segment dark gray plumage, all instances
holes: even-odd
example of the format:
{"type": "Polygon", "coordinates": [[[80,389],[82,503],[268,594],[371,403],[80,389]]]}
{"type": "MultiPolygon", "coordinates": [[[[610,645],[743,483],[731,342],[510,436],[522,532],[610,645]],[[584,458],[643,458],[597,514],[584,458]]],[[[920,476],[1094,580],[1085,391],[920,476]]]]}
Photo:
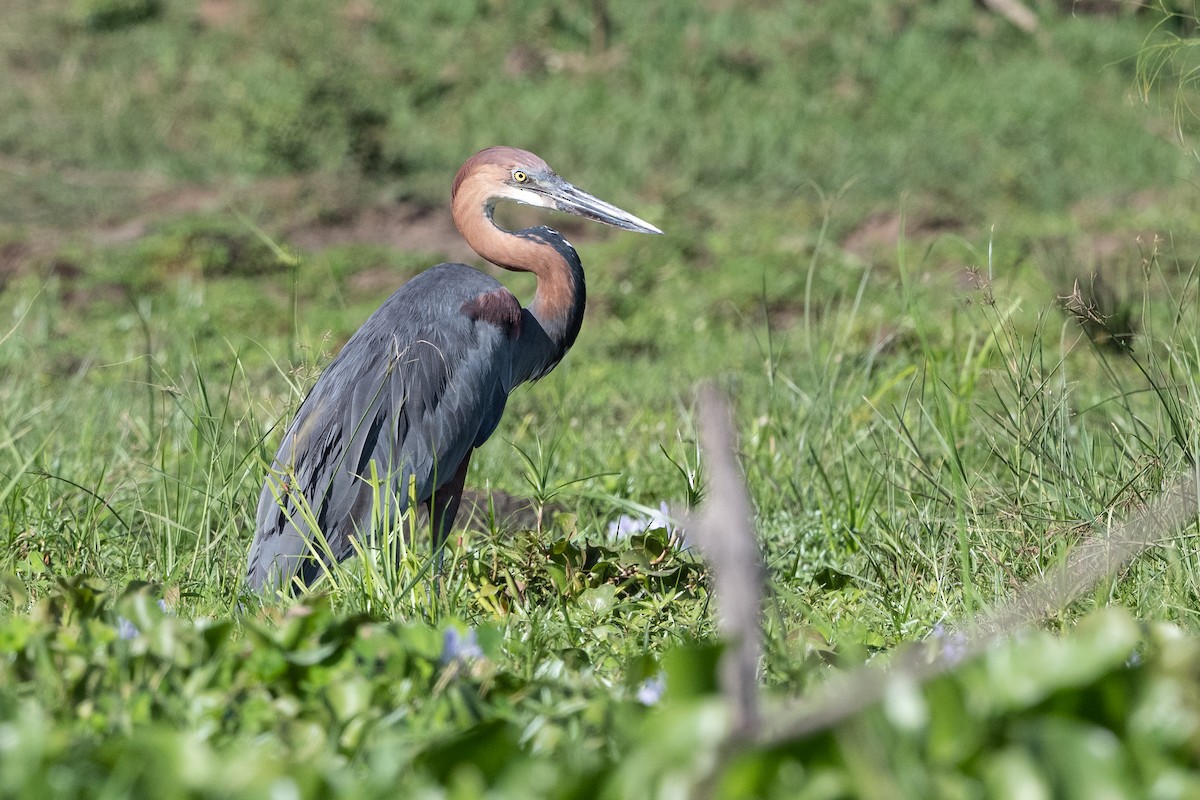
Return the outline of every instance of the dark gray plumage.
{"type": "Polygon", "coordinates": [[[377,475],[406,496],[392,498],[394,511],[405,509],[410,479],[418,499],[426,502],[436,487],[449,481],[471,448],[481,445],[495,429],[514,384],[513,338],[492,323],[471,318],[460,308],[480,295],[505,290],[498,281],[462,264],[443,264],[420,274],[390,297],[350,339],[310,392],[283,440],[259,502],[258,535],[251,551],[247,580],[253,589],[276,583],[267,573],[274,567],[282,577],[298,573],[306,584],[319,574],[319,563],[310,558],[310,534],[294,492],[299,491],[326,538],[333,558],[339,561],[352,553],[349,536],[370,519],[372,495],[370,460],[374,460],[377,475]],[[286,497],[277,502],[281,486],[287,486],[286,497]]]}

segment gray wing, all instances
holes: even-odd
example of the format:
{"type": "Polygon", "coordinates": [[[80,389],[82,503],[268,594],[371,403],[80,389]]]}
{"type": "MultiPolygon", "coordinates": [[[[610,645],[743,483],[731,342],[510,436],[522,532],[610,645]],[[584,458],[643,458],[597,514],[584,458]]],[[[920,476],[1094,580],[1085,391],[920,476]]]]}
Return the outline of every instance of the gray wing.
{"type": "Polygon", "coordinates": [[[380,307],[355,334],[314,385],[284,437],[260,497],[255,538],[250,551],[246,582],[255,591],[283,587],[297,572],[307,584],[320,573],[321,563],[313,556],[340,561],[353,553],[352,536],[368,541],[375,487],[371,485],[372,465],[393,513],[407,508],[411,490],[420,503],[453,477],[462,461],[495,430],[512,386],[513,347],[520,324],[510,329],[467,312],[482,295],[521,311],[516,299],[495,280],[464,265],[439,265],[409,281],[380,307]]]}

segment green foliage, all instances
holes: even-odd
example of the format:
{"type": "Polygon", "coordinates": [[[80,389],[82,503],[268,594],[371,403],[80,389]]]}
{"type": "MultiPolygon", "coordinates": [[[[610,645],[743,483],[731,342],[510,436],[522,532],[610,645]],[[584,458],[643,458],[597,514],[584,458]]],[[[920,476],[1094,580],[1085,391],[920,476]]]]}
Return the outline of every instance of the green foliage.
{"type": "Polygon", "coordinates": [[[1109,792],[1186,798],[1200,786],[1194,774],[1200,756],[1197,640],[1166,624],[1138,625],[1125,611],[1111,610],[1089,616],[1065,640],[1040,631],[998,647],[923,686],[893,678],[881,705],[854,713],[816,734],[780,734],[772,742],[726,749],[721,738],[726,723],[712,693],[714,661],[703,649],[681,648],[667,657],[667,699],[651,710],[586,673],[526,671],[517,634],[500,628],[479,629],[480,655],[446,661],[440,635],[424,624],[335,616],[324,602],[296,607],[276,623],[190,621],[158,608],[152,587],[132,587],[117,598],[84,580],[64,581],[26,612],[10,615],[0,625],[0,639],[10,656],[0,663],[0,792],[51,797],[157,796],[250,797],[281,792],[382,797],[440,787],[469,797],[490,790],[502,796],[666,797],[679,786],[708,787],[719,796],[795,797],[896,796],[1097,797],[1109,792]]]}
{"type": "Polygon", "coordinates": [[[1030,38],[969,2],[653,4],[629,2],[58,2],[11,8],[0,30],[0,649],[0,796],[713,797],[1188,797],[1197,794],[1199,575],[1194,524],[1023,634],[921,685],[896,677],[881,700],[804,734],[787,732],[790,709],[866,663],[903,663],[914,648],[951,649],[940,625],[995,604],[1193,465],[1200,450],[1198,248],[1194,164],[1170,141],[1187,116],[1127,102],[1135,80],[1177,78],[1193,89],[1191,27],[1178,17],[1041,13],[1042,33],[1030,38]],[[558,218],[588,265],[589,313],[579,344],[552,376],[515,394],[496,438],[476,454],[467,483],[532,498],[535,522],[456,531],[439,577],[419,519],[380,520],[385,536],[324,577],[315,594],[271,604],[242,595],[241,576],[266,462],[314,376],[389,290],[458,246],[439,232],[449,177],[468,152],[499,141],[535,149],[578,183],[663,226],[667,237],[612,237],[558,218]],[[649,513],[699,503],[704,466],[691,419],[694,382],[714,377],[737,399],[741,454],[771,582],[762,673],[773,737],[734,744],[719,696],[707,572],[677,527],[649,513]],[[649,519],[648,530],[610,530],[625,515],[649,519]]]}

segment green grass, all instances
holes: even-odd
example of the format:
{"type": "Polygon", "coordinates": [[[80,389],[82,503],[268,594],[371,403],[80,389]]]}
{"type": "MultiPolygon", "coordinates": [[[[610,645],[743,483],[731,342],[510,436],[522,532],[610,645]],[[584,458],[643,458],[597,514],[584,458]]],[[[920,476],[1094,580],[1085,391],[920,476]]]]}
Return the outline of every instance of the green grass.
{"type": "MultiPolygon", "coordinates": [[[[1058,566],[1078,543],[1157,495],[1200,453],[1200,312],[1195,161],[1178,145],[1170,96],[1140,101],[1136,57],[1145,45],[1191,29],[1155,16],[1063,14],[1039,4],[1043,35],[1029,38],[970,4],[942,2],[664,6],[633,2],[476,4],[83,2],[23,4],[0,35],[0,483],[0,794],[7,796],[530,796],[1099,797],[1100,787],[1157,797],[1187,797],[1197,789],[1195,654],[1200,613],[1193,524],[1023,634],[921,686],[896,682],[883,701],[812,732],[732,747],[718,694],[707,566],[663,529],[616,541],[606,531],[623,512],[695,503],[704,483],[692,403],[697,382],[714,379],[736,403],[740,451],[768,573],[763,699],[772,720],[863,664],[899,663],[921,642],[946,650],[948,630],[1058,566]],[[360,558],[335,569],[313,598],[262,607],[240,588],[264,466],[308,385],[387,292],[455,247],[432,233],[413,251],[386,245],[396,201],[443,214],[449,179],[466,154],[499,141],[534,149],[577,183],[660,225],[666,237],[621,236],[559,218],[588,268],[589,314],[577,347],[551,376],[514,394],[499,432],[474,458],[468,484],[534,498],[541,524],[455,535],[437,588],[420,531],[396,558],[360,558]],[[444,658],[447,630],[476,636],[478,657],[444,658]],[[330,233],[375,214],[385,221],[351,242],[330,233]],[[667,695],[647,708],[637,697],[662,672],[667,695]]],[[[521,297],[533,291],[527,276],[503,276],[521,297]]]]}

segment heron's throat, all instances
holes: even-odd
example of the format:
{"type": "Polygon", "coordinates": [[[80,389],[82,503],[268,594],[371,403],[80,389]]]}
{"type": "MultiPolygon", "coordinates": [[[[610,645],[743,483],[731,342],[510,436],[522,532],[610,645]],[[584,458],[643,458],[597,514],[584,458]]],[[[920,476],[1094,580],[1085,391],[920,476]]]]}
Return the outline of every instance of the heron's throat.
{"type": "Polygon", "coordinates": [[[533,272],[537,279],[537,289],[528,309],[547,339],[539,349],[547,349],[546,358],[555,364],[574,342],[581,327],[586,301],[586,287],[582,265],[576,252],[563,236],[552,229],[542,226],[512,232],[504,231],[492,224],[493,236],[488,238],[488,249],[482,249],[469,240],[479,254],[489,261],[509,270],[533,272]]]}
{"type": "Polygon", "coordinates": [[[557,359],[574,343],[581,327],[586,304],[586,284],[581,262],[576,252],[566,239],[550,228],[539,227],[520,231],[512,235],[539,243],[548,262],[553,262],[554,266],[537,272],[538,284],[533,301],[528,308],[558,348],[557,359]]]}
{"type": "Polygon", "coordinates": [[[562,236],[550,229],[545,227],[522,230],[513,235],[541,242],[558,256],[558,266],[551,270],[538,272],[538,284],[533,301],[525,311],[525,317],[521,330],[521,351],[514,374],[521,380],[535,380],[547,374],[560,362],[575,341],[581,329],[586,301],[586,289],[582,266],[575,252],[562,236]]]}

